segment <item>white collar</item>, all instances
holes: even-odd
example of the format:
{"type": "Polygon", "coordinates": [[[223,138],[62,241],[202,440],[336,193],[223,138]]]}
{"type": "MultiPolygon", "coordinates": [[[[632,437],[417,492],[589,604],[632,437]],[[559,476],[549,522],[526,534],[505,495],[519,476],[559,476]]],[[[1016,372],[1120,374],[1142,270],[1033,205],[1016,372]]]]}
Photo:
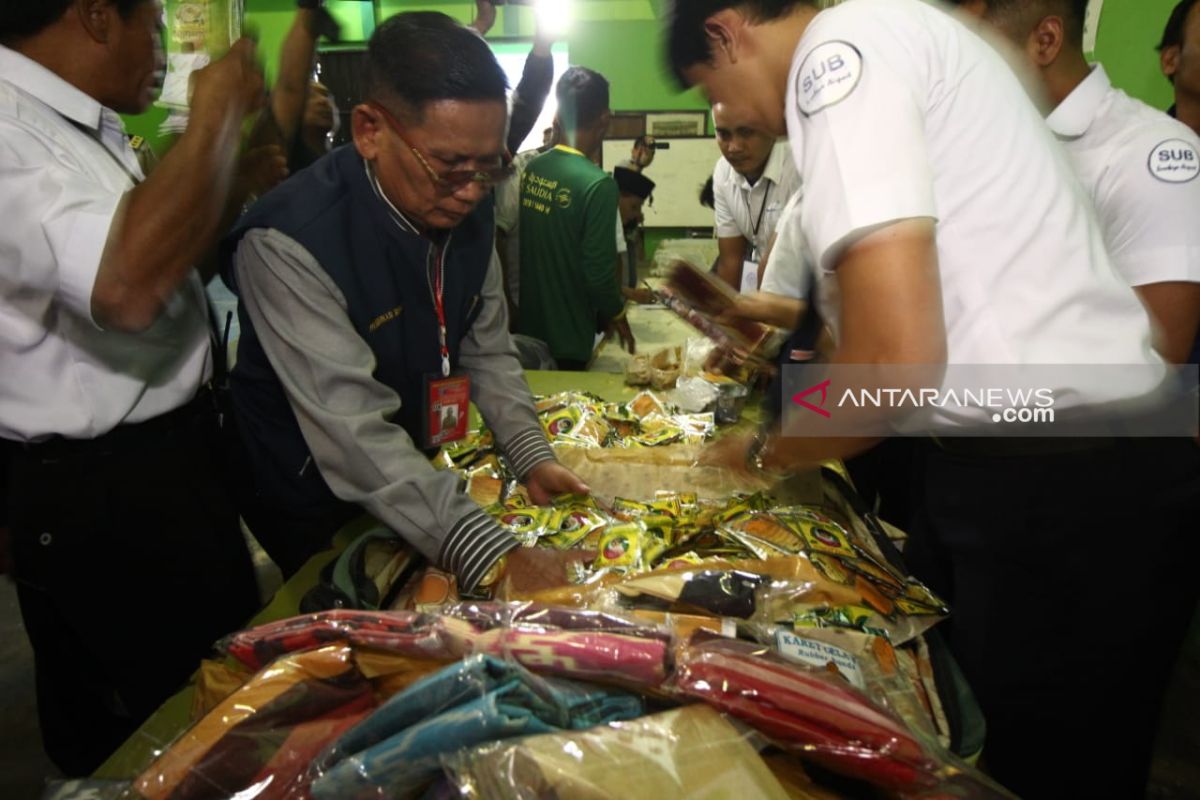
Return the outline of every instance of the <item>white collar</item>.
{"type": "Polygon", "coordinates": [[[764,167],[762,174],[752,186],[746,177],[731,168],[731,174],[735,185],[744,191],[750,192],[764,180],[770,180],[773,184],[778,185],[782,179],[785,166],[784,158],[791,157],[786,143],[776,142],[764,167]]]}
{"type": "Polygon", "coordinates": [[[372,187],[376,194],[386,205],[392,213],[394,221],[401,227],[417,235],[421,235],[417,226],[410,221],[406,215],[397,208],[387,196],[379,182],[370,162],[365,159],[362,159],[367,176],[372,187]]]}
{"type": "Polygon", "coordinates": [[[1085,134],[1096,117],[1103,101],[1112,88],[1112,83],[1102,64],[1095,64],[1088,76],[1054,110],[1047,118],[1048,125],[1057,136],[1068,138],[1076,138],[1085,134]]]}
{"type": "Polygon", "coordinates": [[[48,106],[63,116],[92,130],[99,130],[104,108],[99,102],[39,63],[9,48],[0,45],[0,78],[48,106]]]}

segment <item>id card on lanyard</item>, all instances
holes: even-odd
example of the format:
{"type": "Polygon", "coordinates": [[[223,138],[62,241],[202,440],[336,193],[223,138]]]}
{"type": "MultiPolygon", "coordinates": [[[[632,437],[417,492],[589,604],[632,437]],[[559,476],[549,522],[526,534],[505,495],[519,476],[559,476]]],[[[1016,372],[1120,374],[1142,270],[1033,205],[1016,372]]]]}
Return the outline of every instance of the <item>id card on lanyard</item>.
{"type": "MultiPolygon", "coordinates": [[[[762,255],[758,245],[758,238],[761,227],[770,198],[771,184],[768,183],[753,232],[752,250],[749,258],[743,261],[739,291],[743,294],[758,292],[759,282],[759,267],[762,255]]],[[[751,210],[749,193],[746,195],[747,211],[751,210]]]]}
{"type": "Polygon", "coordinates": [[[423,446],[427,449],[439,447],[466,437],[469,418],[470,388],[469,375],[452,376],[444,298],[444,247],[436,247],[436,252],[431,292],[438,323],[438,341],[441,366],[441,375],[426,375],[424,381],[424,406],[422,415],[424,438],[423,446]]]}

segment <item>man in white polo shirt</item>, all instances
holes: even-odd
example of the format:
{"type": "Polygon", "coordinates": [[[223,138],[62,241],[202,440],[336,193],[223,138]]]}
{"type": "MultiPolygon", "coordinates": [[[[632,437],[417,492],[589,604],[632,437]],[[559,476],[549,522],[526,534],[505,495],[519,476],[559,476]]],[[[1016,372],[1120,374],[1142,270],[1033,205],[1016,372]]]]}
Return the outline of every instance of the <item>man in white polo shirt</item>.
{"type": "Polygon", "coordinates": [[[784,206],[799,187],[800,182],[786,144],[773,135],[747,125],[730,112],[728,107],[719,103],[713,106],[713,117],[718,145],[723,155],[714,169],[715,229],[719,246],[717,273],[727,283],[743,292],[752,292],[758,289],[758,265],[777,226],[784,206]]]}
{"type": "Polygon", "coordinates": [[[988,22],[1017,46],[1040,78],[1053,110],[1046,121],[1066,149],[1079,178],[1090,195],[1115,266],[1137,292],[1158,325],[1156,346],[1166,360],[1178,364],[1188,360],[1200,323],[1200,139],[1188,126],[1114,88],[1102,64],[1089,66],[1083,54],[1083,29],[1087,0],[985,0],[975,6],[988,22]]]}
{"type": "MultiPolygon", "coordinates": [[[[678,0],[668,22],[669,59],[683,85],[701,85],[712,100],[730,105],[749,124],[776,134],[786,130],[805,185],[800,219],[818,274],[821,307],[836,333],[835,365],[874,364],[890,375],[925,369],[935,375],[967,365],[1122,365],[1125,376],[1087,397],[1133,401],[1153,392],[1167,370],[1152,349],[1149,316],[1111,263],[1088,202],[1063,152],[1012,71],[998,53],[941,8],[915,0],[852,0],[825,11],[796,0],[678,0]]],[[[906,556],[915,572],[951,600],[948,640],[980,701],[989,728],[983,756],[996,778],[1023,797],[1134,797],[1143,794],[1160,695],[1197,596],[1195,532],[1184,527],[1200,506],[1200,452],[1189,438],[1138,439],[1110,437],[1097,439],[941,439],[927,446],[918,475],[917,520],[906,556]],[[1138,608],[1143,597],[1154,597],[1154,612],[1138,608]]],[[[801,434],[826,430],[823,415],[807,414],[786,437],[776,430],[716,447],[711,459],[757,471],[790,469],[852,454],[868,444],[852,432],[833,439],[801,434]]],[[[1084,395],[1087,370],[1054,367],[1054,395],[1068,401],[1084,395]]],[[[985,408],[945,416],[943,431],[980,425],[985,408]]]]}
{"type": "Polygon", "coordinates": [[[261,103],[262,83],[250,41],[238,42],[229,55],[196,74],[189,128],[149,177],[144,176],[117,115],[146,110],[160,83],[162,5],[156,0],[11,0],[0,6],[0,334],[0,452],[10,456],[8,497],[14,568],[22,614],[35,657],[39,717],[46,754],[69,776],[87,776],[184,682],[217,637],[243,624],[258,602],[253,570],[223,476],[213,397],[203,388],[211,375],[210,333],[201,279],[193,265],[213,244],[232,181],[242,117],[261,103]]]}

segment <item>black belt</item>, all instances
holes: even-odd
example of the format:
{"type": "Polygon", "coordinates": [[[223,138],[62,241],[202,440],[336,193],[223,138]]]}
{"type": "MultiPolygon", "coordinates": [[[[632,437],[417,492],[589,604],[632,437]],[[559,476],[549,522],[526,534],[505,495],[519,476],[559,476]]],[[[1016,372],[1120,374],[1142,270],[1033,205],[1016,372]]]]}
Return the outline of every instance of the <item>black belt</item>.
{"type": "Polygon", "coordinates": [[[998,458],[1061,455],[1100,451],[1113,448],[1118,440],[1114,437],[1079,437],[1075,438],[1061,437],[931,437],[929,441],[938,450],[955,455],[998,458]]]}
{"type": "Polygon", "coordinates": [[[72,439],[56,435],[41,441],[30,443],[10,443],[13,453],[40,460],[54,460],[116,452],[141,446],[148,442],[159,439],[173,432],[192,426],[207,416],[215,418],[216,406],[215,396],[210,385],[205,384],[191,401],[175,409],[142,422],[122,424],[102,435],[91,439],[72,439]]]}

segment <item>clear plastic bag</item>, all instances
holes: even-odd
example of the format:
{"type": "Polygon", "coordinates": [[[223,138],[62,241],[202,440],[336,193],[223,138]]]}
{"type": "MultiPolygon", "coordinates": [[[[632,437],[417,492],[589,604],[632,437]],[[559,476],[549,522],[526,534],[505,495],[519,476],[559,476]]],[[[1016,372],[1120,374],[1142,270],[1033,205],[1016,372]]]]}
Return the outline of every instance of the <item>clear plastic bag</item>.
{"type": "Polygon", "coordinates": [[[790,797],[757,752],[750,734],[710,708],[694,705],[627,722],[613,723],[586,731],[536,736],[460,752],[443,759],[459,797],[484,800],[541,800],[550,796],[577,800],[623,800],[630,798],[741,797],[769,800],[786,800],[790,797]]]}
{"type": "Polygon", "coordinates": [[[1011,794],[906,726],[898,716],[881,707],[835,672],[790,662],[766,647],[697,633],[689,647],[683,649],[671,684],[681,697],[700,700],[747,723],[784,748],[836,772],[866,781],[899,797],[1008,798],[1011,794]]]}
{"type": "Polygon", "coordinates": [[[310,762],[322,749],[369,713],[377,705],[371,686],[356,666],[350,646],[335,645],[284,656],[262,670],[183,734],[134,781],[134,790],[145,800],[198,800],[202,798],[228,797],[261,800],[305,797],[310,762]]]}
{"type": "Polygon", "coordinates": [[[423,679],[392,698],[359,724],[347,731],[311,765],[311,793],[315,800],[342,798],[392,798],[417,796],[439,773],[441,756],[469,747],[516,736],[576,728],[586,728],[616,720],[633,719],[644,713],[641,699],[629,694],[555,679],[540,678],[516,664],[485,656],[472,656],[423,679]]]}

